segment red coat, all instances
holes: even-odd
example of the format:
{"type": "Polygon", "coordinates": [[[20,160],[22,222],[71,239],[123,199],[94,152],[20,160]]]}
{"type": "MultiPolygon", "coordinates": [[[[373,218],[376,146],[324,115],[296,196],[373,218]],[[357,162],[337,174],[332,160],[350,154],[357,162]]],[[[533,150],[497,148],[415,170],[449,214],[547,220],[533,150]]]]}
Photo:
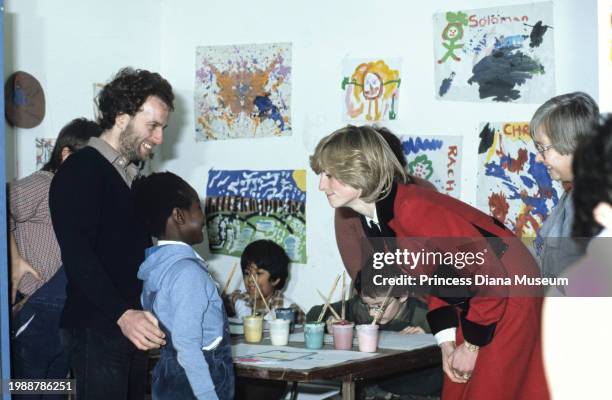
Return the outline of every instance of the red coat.
{"type": "MultiPolygon", "coordinates": [[[[355,280],[357,274],[361,269],[366,258],[362,253],[363,251],[361,243],[367,237],[363,229],[359,214],[349,208],[344,207],[335,209],[334,221],[336,241],[344,265],[352,280],[355,280]]],[[[410,179],[418,186],[425,188],[429,190],[436,191],[435,186],[428,181],[420,178],[411,176],[410,179]]]]}
{"type": "MultiPolygon", "coordinates": [[[[473,374],[467,384],[452,383],[445,375],[442,399],[489,400],[493,399],[524,400],[544,400],[549,398],[543,367],[540,334],[542,297],[474,297],[470,299],[467,313],[439,298],[431,296],[428,319],[434,333],[447,327],[449,316],[456,319],[457,332],[456,341],[458,345],[464,341],[464,333],[469,342],[481,345],[473,374]]],[[[500,259],[501,265],[509,275],[520,274],[538,275],[538,271],[527,251],[519,242],[513,239],[512,233],[491,217],[468,205],[449,196],[420,188],[415,185],[398,185],[394,198],[386,201],[388,209],[392,205],[392,215],[384,207],[385,200],[377,203],[379,221],[386,213],[392,217],[387,222],[398,238],[407,237],[481,237],[484,231],[508,241],[509,247],[500,259]]]]}

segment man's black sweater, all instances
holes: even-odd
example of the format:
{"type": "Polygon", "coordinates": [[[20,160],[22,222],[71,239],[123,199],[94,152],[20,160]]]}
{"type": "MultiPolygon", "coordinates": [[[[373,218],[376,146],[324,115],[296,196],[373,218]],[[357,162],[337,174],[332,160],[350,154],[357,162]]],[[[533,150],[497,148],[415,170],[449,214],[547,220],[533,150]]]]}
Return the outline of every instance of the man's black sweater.
{"type": "Polygon", "coordinates": [[[142,289],[142,282],[137,279],[137,271],[144,258],[144,250],[151,245],[151,239],[146,233],[142,224],[136,218],[131,190],[111,163],[94,148],[86,147],[67,158],[55,175],[50,188],[49,203],[53,225],[61,251],[63,264],[68,278],[67,297],[61,322],[63,328],[118,328],[116,322],[127,309],[141,309],[139,297],[142,289]]]}

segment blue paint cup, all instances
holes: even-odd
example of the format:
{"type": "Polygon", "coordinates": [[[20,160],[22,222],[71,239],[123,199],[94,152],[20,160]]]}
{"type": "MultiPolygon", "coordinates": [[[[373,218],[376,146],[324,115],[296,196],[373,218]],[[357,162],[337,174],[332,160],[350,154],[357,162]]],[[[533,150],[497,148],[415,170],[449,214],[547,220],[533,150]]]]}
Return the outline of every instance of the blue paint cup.
{"type": "Polygon", "coordinates": [[[324,337],[324,331],[325,323],[321,322],[311,322],[305,324],[304,327],[305,344],[306,348],[311,349],[320,349],[323,347],[324,337]]]}
{"type": "Polygon", "coordinates": [[[289,308],[276,308],[275,310],[276,318],[290,321],[290,332],[293,333],[295,327],[295,323],[296,315],[295,311],[293,308],[287,307],[289,308]]]}

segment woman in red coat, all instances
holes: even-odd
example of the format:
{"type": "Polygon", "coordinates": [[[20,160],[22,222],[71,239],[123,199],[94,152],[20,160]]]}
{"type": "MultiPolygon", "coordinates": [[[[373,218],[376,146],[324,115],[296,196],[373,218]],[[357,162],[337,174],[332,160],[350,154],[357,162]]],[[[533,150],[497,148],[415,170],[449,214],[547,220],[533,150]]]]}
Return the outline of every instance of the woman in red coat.
{"type": "MultiPolygon", "coordinates": [[[[322,139],[310,159],[312,170],[321,176],[319,189],[325,193],[331,206],[335,208],[346,207],[358,213],[369,237],[395,238],[394,243],[405,243],[405,238],[472,238],[493,239],[504,247],[492,246],[487,262],[483,267],[455,269],[458,276],[473,278],[476,273],[511,277],[515,275],[533,277],[538,275],[537,267],[522,244],[499,222],[474,208],[448,196],[410,184],[405,172],[385,141],[370,127],[347,126],[322,139]]],[[[446,375],[442,395],[442,399],[505,399],[538,400],[550,398],[543,371],[540,337],[541,298],[510,296],[516,287],[505,288],[507,296],[499,296],[499,291],[493,290],[491,296],[450,297],[430,296],[428,320],[442,351],[442,365],[446,375]]],[[[440,239],[435,246],[442,251],[456,252],[449,242],[440,239]],[[449,247],[440,249],[446,243],[449,247]]],[[[424,271],[425,265],[407,271],[424,271]]],[[[470,290],[479,291],[473,285],[470,290]]]]}
{"type": "MultiPolygon", "coordinates": [[[[347,207],[335,208],[334,223],[335,233],[337,245],[345,268],[353,281],[361,269],[365,258],[362,244],[366,237],[366,232],[367,226],[362,226],[362,219],[359,214],[347,207]]],[[[403,170],[406,168],[407,162],[400,139],[396,136],[387,128],[374,126],[373,128],[387,143],[395,156],[398,160],[403,170]]],[[[421,186],[430,190],[436,191],[436,187],[428,181],[414,176],[409,176],[410,181],[416,185],[421,186]]],[[[399,178],[404,179],[401,175],[399,178]]]]}

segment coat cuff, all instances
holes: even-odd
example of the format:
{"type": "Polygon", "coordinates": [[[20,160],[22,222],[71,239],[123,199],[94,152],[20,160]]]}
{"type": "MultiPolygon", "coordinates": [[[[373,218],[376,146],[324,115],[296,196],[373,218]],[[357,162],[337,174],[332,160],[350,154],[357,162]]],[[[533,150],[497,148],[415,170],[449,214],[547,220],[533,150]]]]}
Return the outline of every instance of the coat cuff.
{"type": "Polygon", "coordinates": [[[465,313],[462,313],[461,318],[461,324],[463,336],[466,341],[477,346],[481,347],[486,345],[490,343],[493,339],[496,327],[496,322],[488,325],[483,325],[473,322],[469,320],[465,317],[465,313]]]}
{"type": "Polygon", "coordinates": [[[431,311],[427,315],[427,319],[431,329],[431,333],[435,335],[442,330],[450,328],[457,327],[459,322],[456,309],[452,306],[444,306],[431,311]]]}

